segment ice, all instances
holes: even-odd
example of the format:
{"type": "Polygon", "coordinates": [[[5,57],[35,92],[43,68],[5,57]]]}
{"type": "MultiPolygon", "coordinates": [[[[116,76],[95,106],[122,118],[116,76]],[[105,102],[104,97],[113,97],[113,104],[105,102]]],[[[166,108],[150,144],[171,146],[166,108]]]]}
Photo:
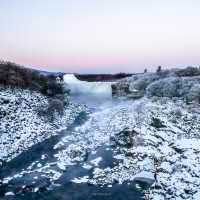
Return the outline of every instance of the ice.
{"type": "Polygon", "coordinates": [[[75,183],[84,183],[88,182],[88,180],[89,176],[83,176],[85,177],[77,178],[76,178],[72,180],[71,181],[75,183]]]}
{"type": "Polygon", "coordinates": [[[92,168],[92,166],[88,164],[84,163],[83,168],[88,169],[88,170],[92,168]]]}
{"type": "Polygon", "coordinates": [[[102,157],[99,157],[95,159],[90,161],[90,163],[94,165],[94,166],[98,166],[101,161],[102,161],[102,157]]]}
{"type": "Polygon", "coordinates": [[[151,184],[155,181],[154,174],[152,172],[144,171],[139,172],[141,173],[136,174],[133,178],[134,181],[139,181],[144,182],[150,184],[151,184]]]}
{"type": "Polygon", "coordinates": [[[66,167],[64,163],[60,162],[57,163],[57,164],[60,169],[62,170],[66,170],[66,167]]]}

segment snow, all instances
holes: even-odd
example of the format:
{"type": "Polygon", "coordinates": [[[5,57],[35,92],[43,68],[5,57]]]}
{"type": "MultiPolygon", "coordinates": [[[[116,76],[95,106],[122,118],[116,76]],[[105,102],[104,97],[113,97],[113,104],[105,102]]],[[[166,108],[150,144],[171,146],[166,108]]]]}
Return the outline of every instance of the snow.
{"type": "Polygon", "coordinates": [[[88,170],[92,168],[92,166],[88,164],[84,163],[83,166],[83,168],[88,169],[88,170]]]}
{"type": "Polygon", "coordinates": [[[34,190],[34,192],[38,192],[39,190],[39,188],[37,186],[34,190]]]}
{"type": "Polygon", "coordinates": [[[75,183],[84,183],[88,182],[88,180],[89,176],[83,176],[85,177],[77,178],[76,178],[72,180],[71,181],[75,183]]]}
{"type": "Polygon", "coordinates": [[[5,196],[13,196],[16,195],[12,192],[7,192],[6,191],[5,196]]]}
{"type": "Polygon", "coordinates": [[[199,200],[200,196],[200,191],[196,193],[195,193],[193,197],[193,200],[199,200]]]}
{"type": "Polygon", "coordinates": [[[172,173],[172,167],[169,162],[162,162],[161,166],[160,164],[160,169],[161,169],[168,173],[172,173]]]}
{"type": "Polygon", "coordinates": [[[151,172],[145,171],[141,171],[140,173],[136,174],[133,178],[134,181],[139,181],[144,182],[150,184],[151,184],[155,181],[154,176],[155,175],[151,172]]]}
{"type": "Polygon", "coordinates": [[[44,116],[39,117],[37,113],[39,109],[44,108],[48,106],[48,99],[44,96],[39,93],[27,90],[13,89],[4,89],[0,88],[0,101],[3,101],[0,105],[0,109],[1,113],[6,113],[1,117],[0,130],[1,133],[0,138],[0,159],[5,161],[9,161],[17,156],[21,153],[37,143],[41,142],[50,137],[59,134],[60,128],[67,127],[72,124],[77,115],[82,108],[77,106],[75,109],[74,105],[69,105],[67,109],[65,109],[63,116],[55,115],[56,120],[53,122],[47,121],[44,116]],[[8,103],[3,103],[5,98],[8,103]]]}
{"type": "Polygon", "coordinates": [[[102,161],[102,157],[99,157],[95,159],[90,161],[90,163],[94,165],[94,166],[98,166],[101,161],[102,161]]]}
{"type": "Polygon", "coordinates": [[[176,142],[176,146],[181,148],[184,149],[192,149],[199,150],[200,152],[199,140],[192,138],[194,139],[190,139],[184,138],[182,139],[181,139],[176,142]]]}
{"type": "Polygon", "coordinates": [[[60,169],[62,170],[66,170],[66,168],[65,164],[64,164],[60,162],[57,163],[57,164],[60,169]]]}
{"type": "MultiPolygon", "coordinates": [[[[78,126],[69,134],[64,135],[58,143],[54,145],[55,154],[52,161],[48,161],[48,157],[42,154],[41,159],[44,163],[41,166],[39,161],[35,161],[22,171],[17,173],[11,177],[7,177],[3,179],[3,183],[6,184],[15,177],[37,172],[48,178],[52,183],[60,178],[65,170],[69,167],[73,167],[80,166],[87,173],[81,176],[75,174],[71,181],[74,183],[88,183],[96,185],[111,187],[116,181],[120,184],[135,181],[145,181],[152,184],[147,192],[151,200],[174,199],[188,199],[190,200],[199,198],[200,172],[200,116],[198,115],[194,118],[195,113],[183,103],[170,100],[163,103],[162,98],[155,100],[143,98],[136,101],[126,101],[110,107],[106,107],[90,114],[86,122],[78,126]],[[124,129],[137,132],[137,135],[132,136],[132,146],[129,147],[117,145],[112,147],[111,141],[111,137],[116,138],[118,133],[124,130],[124,129]],[[98,155],[99,147],[108,147],[112,150],[113,156],[116,162],[113,167],[100,167],[101,162],[105,161],[103,155],[98,155]],[[152,126],[152,117],[159,119],[166,127],[158,128],[152,126]],[[173,112],[177,109],[181,109],[182,116],[178,117],[173,112]],[[92,160],[87,159],[92,155],[92,160]],[[92,173],[88,177],[88,171],[92,173]]],[[[48,101],[43,97],[36,93],[33,95],[27,91],[17,94],[32,102],[34,107],[30,108],[22,103],[22,110],[12,104],[12,109],[17,108],[15,114],[6,120],[3,120],[0,126],[3,133],[0,137],[0,157],[7,161],[12,159],[33,145],[57,133],[56,129],[72,123],[78,113],[85,109],[72,105],[67,109],[64,118],[57,117],[56,122],[58,126],[54,127],[55,124],[44,123],[43,119],[38,118],[34,110],[38,106],[48,101]],[[16,125],[11,117],[17,117],[22,121],[21,126],[17,131],[13,130],[16,125]],[[15,133],[11,135],[5,131],[8,124],[10,132],[15,133]],[[18,137],[22,135],[22,139],[18,137]],[[23,148],[19,148],[22,144],[23,148]]],[[[16,94],[10,91],[3,92],[4,96],[14,102],[19,98],[16,94]]],[[[5,105],[4,110],[9,109],[5,105]]]]}

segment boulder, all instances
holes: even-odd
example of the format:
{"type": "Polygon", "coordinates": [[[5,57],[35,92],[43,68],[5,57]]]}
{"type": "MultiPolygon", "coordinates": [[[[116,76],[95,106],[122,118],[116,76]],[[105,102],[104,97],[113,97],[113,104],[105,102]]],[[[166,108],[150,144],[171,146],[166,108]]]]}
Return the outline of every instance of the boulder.
{"type": "Polygon", "coordinates": [[[143,171],[139,173],[134,176],[133,181],[136,181],[145,183],[151,185],[155,182],[154,174],[151,172],[145,171],[143,171]]]}
{"type": "Polygon", "coordinates": [[[127,96],[125,95],[130,94],[129,85],[128,83],[116,83],[111,85],[112,91],[112,96],[117,96],[115,97],[123,96],[127,96]]]}
{"type": "Polygon", "coordinates": [[[110,138],[111,144],[112,145],[116,147],[116,146],[130,148],[135,144],[135,139],[137,138],[138,134],[135,130],[130,130],[126,128],[122,131],[118,133],[114,136],[113,136],[110,138]]]}

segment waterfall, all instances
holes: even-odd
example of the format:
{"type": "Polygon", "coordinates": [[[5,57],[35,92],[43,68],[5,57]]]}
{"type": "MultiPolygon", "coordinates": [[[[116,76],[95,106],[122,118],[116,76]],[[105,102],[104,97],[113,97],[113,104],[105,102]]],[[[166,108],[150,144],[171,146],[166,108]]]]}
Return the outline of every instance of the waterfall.
{"type": "Polygon", "coordinates": [[[64,81],[69,89],[72,95],[86,95],[98,97],[111,98],[112,96],[111,82],[90,82],[78,80],[74,75],[75,74],[68,74],[64,75],[64,81]]]}

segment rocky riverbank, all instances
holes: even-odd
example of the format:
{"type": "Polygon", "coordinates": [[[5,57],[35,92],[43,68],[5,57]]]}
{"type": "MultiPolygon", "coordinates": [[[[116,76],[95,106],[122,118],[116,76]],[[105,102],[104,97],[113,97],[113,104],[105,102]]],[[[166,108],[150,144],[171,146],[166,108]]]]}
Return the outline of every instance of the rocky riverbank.
{"type": "Polygon", "coordinates": [[[167,70],[157,73],[151,73],[137,74],[127,78],[123,79],[112,84],[112,91],[113,97],[125,97],[131,99],[138,99],[145,96],[150,97],[148,98],[155,97],[161,97],[176,98],[181,99],[188,104],[193,102],[200,103],[200,75],[196,76],[190,75],[190,77],[187,73],[189,71],[190,73],[190,67],[188,70],[186,67],[186,74],[188,76],[179,76],[181,70],[167,70]]]}
{"type": "MultiPolygon", "coordinates": [[[[103,126],[96,127],[94,136],[91,138],[92,135],[86,135],[92,141],[86,144],[88,148],[84,150],[85,152],[98,149],[98,146],[105,145],[113,152],[114,166],[99,167],[104,160],[102,156],[95,161],[96,165],[91,176],[76,177],[73,181],[79,183],[86,182],[92,184],[112,186],[116,182],[121,184],[134,181],[139,183],[136,187],[141,187],[141,183],[149,184],[152,186],[145,193],[147,199],[198,199],[199,190],[198,185],[200,184],[199,180],[200,156],[200,140],[199,133],[200,129],[199,125],[200,119],[198,107],[191,107],[186,105],[181,101],[174,102],[169,99],[165,99],[165,103],[162,98],[155,101],[151,101],[144,99],[138,102],[128,106],[120,106],[106,114],[107,118],[102,122],[103,126]]],[[[78,128],[83,134],[77,133],[80,137],[88,133],[92,132],[92,124],[87,124],[78,128]]],[[[76,148],[82,146],[83,140],[76,142],[76,148]]],[[[82,160],[84,160],[84,155],[82,154],[82,160]]],[[[88,167],[93,167],[90,163],[88,167]]],[[[73,134],[77,139],[76,133],[73,134]]]]}
{"type": "MultiPolygon", "coordinates": [[[[59,133],[61,129],[68,127],[73,121],[81,110],[78,106],[77,108],[72,104],[67,105],[64,109],[63,115],[57,112],[49,112],[48,115],[40,115],[41,111],[48,110],[49,106],[49,98],[37,92],[28,90],[13,88],[0,88],[0,121],[1,119],[0,128],[0,158],[1,162],[10,161],[18,155],[32,146],[54,135],[59,133]]],[[[52,111],[55,108],[51,107],[52,111]]]]}

